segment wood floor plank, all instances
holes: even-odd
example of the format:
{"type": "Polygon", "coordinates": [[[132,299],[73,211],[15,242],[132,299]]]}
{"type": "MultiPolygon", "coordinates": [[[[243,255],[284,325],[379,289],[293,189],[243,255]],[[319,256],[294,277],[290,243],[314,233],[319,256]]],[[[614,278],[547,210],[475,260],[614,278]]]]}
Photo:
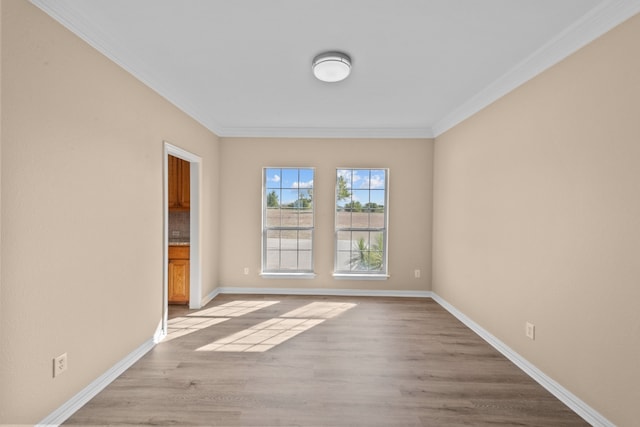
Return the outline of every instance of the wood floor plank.
{"type": "Polygon", "coordinates": [[[582,426],[589,425],[431,299],[396,298],[220,295],[201,311],[191,311],[183,307],[172,308],[170,325],[175,325],[176,337],[161,343],[70,418],[65,425],[169,425],[232,426],[582,426]],[[335,304],[352,304],[345,310],[332,311],[335,304]],[[251,303],[263,303],[264,307],[252,311],[251,303]],[[264,343],[283,341],[275,346],[264,343]],[[309,313],[309,319],[296,317],[309,313]],[[232,343],[232,336],[243,337],[232,343]],[[237,310],[239,304],[247,310],[237,310]],[[331,312],[341,313],[331,318],[331,312]]]}

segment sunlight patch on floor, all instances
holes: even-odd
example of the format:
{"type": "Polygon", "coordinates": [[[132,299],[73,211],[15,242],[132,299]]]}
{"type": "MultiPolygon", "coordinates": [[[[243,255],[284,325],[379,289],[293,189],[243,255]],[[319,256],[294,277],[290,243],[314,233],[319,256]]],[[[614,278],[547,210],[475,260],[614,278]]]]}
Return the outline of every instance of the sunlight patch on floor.
{"type": "Polygon", "coordinates": [[[314,302],[284,314],[277,318],[273,318],[199,348],[195,351],[245,352],[264,352],[288,340],[305,331],[326,321],[356,306],[356,304],[346,303],[314,302]]]}
{"type": "Polygon", "coordinates": [[[187,316],[208,317],[238,317],[278,303],[280,301],[249,301],[237,300],[239,301],[234,301],[190,314],[187,316]]]}
{"type": "Polygon", "coordinates": [[[230,318],[207,318],[185,317],[176,317],[167,321],[167,335],[162,342],[167,342],[176,338],[190,334],[217,324],[230,320],[230,318]]]}
{"type": "Polygon", "coordinates": [[[279,301],[250,301],[238,300],[210,308],[194,312],[181,317],[176,317],[168,320],[167,325],[167,335],[162,342],[167,342],[172,340],[198,331],[223,322],[235,317],[239,317],[260,309],[279,303],[279,301]]]}

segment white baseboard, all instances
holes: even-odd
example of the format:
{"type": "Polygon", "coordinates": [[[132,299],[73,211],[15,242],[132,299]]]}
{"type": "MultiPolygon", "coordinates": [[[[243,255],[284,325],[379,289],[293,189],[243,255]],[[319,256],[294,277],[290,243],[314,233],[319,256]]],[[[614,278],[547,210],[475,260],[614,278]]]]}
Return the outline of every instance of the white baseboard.
{"type": "Polygon", "coordinates": [[[586,421],[595,427],[615,427],[615,425],[568,390],[549,377],[536,367],[497,338],[483,328],[435,293],[432,292],[432,298],[439,304],[507,358],[532,378],[586,421]]]}
{"type": "Polygon", "coordinates": [[[338,296],[366,296],[389,297],[407,297],[428,298],[432,297],[432,291],[413,291],[391,290],[366,290],[352,289],[304,288],[256,288],[234,287],[221,287],[216,290],[218,294],[258,294],[281,295],[338,296]]]}
{"type": "Polygon", "coordinates": [[[219,294],[220,294],[220,288],[216,288],[204,297],[202,298],[201,303],[201,307],[203,307],[211,301],[219,294]]]}
{"type": "Polygon", "coordinates": [[[36,427],[53,426],[59,426],[106,387],[148,352],[155,346],[155,338],[151,338],[129,354],[65,403],[38,423],[36,427]]]}
{"type": "MultiPolygon", "coordinates": [[[[599,427],[614,427],[616,426],[576,396],[549,377],[505,344],[476,323],[438,295],[431,291],[358,290],[354,289],[317,289],[221,287],[216,289],[202,299],[203,306],[220,294],[247,294],[349,296],[374,296],[431,298],[444,308],[536,381],[590,424],[599,427]]],[[[36,427],[53,426],[59,426],[154,347],[157,342],[158,337],[154,336],[148,340],[95,380],[65,403],[38,423],[36,427]]]]}

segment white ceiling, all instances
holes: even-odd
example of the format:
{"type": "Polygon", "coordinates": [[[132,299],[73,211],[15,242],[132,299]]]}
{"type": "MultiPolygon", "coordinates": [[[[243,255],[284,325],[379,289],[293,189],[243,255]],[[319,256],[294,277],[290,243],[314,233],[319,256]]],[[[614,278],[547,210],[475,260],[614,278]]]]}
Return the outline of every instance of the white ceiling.
{"type": "Polygon", "coordinates": [[[438,135],[639,11],[640,0],[224,0],[31,0],[35,4],[219,136],[431,137],[438,135]],[[343,82],[329,84],[315,80],[310,70],[313,57],[324,50],[341,50],[352,56],[353,73],[343,82]]]}

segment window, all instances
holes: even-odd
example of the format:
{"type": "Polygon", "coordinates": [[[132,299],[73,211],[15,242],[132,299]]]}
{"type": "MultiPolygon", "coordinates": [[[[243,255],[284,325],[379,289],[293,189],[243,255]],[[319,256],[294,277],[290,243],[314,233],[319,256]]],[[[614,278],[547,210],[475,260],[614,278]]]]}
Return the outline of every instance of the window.
{"type": "Polygon", "coordinates": [[[387,231],[388,169],[338,169],[336,178],[335,249],[335,275],[352,275],[387,276],[387,231]]]}
{"type": "Polygon", "coordinates": [[[310,168],[265,168],[263,182],[263,240],[262,273],[313,273],[314,202],[313,197],[314,169],[310,168]]]}

